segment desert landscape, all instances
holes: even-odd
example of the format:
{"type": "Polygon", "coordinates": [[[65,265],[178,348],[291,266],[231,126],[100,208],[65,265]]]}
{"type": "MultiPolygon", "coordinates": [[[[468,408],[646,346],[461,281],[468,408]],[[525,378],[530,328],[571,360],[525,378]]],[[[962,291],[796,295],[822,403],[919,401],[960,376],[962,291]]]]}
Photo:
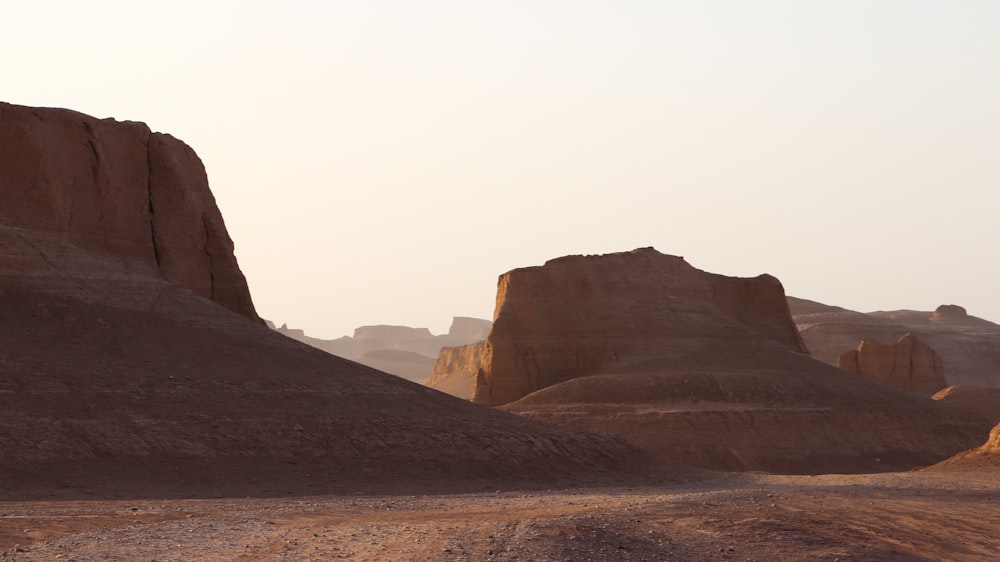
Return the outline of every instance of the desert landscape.
{"type": "Polygon", "coordinates": [[[930,312],[861,313],[786,296],[780,280],[768,275],[745,279],[704,272],[680,258],[648,248],[598,255],[567,256],[500,275],[493,321],[456,317],[447,336],[401,326],[362,326],[352,337],[324,341],[259,318],[200,158],[182,141],[136,122],[103,121],[74,111],[0,103],[0,335],[0,558],[15,560],[856,560],[995,560],[1000,552],[1000,327],[951,304],[930,312]],[[399,377],[362,364],[366,360],[404,363],[399,377]]]}

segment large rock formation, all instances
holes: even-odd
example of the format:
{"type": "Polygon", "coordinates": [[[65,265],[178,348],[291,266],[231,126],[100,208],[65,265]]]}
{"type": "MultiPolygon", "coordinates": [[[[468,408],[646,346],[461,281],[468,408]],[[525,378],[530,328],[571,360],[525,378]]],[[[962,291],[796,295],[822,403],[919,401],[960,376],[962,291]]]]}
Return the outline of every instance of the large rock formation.
{"type": "Polygon", "coordinates": [[[476,489],[532,485],[549,486],[628,476],[638,466],[631,449],[612,439],[590,436],[480,407],[316,350],[271,331],[257,319],[223,224],[194,153],[178,140],[152,132],[143,124],[98,120],[73,111],[0,105],[0,309],[0,496],[50,497],[55,494],[166,496],[476,489]]]}
{"type": "Polygon", "coordinates": [[[905,390],[928,394],[933,394],[947,386],[944,374],[944,367],[940,356],[932,349],[912,334],[906,334],[893,345],[884,345],[872,338],[864,339],[857,349],[845,352],[838,357],[838,368],[854,374],[858,374],[888,385],[905,390]]]}
{"type": "Polygon", "coordinates": [[[853,376],[810,358],[793,324],[780,282],[769,276],[746,279],[729,278],[697,270],[682,259],[645,249],[601,256],[574,256],[550,261],[543,266],[514,270],[500,277],[494,327],[482,353],[474,400],[532,417],[594,431],[617,434],[664,463],[675,462],[715,469],[803,473],[898,470],[930,464],[982,441],[991,427],[981,418],[952,409],[945,404],[853,376]]]}
{"type": "Polygon", "coordinates": [[[477,403],[496,406],[515,401],[535,391],[570,379],[595,374],[650,358],[676,358],[757,341],[780,345],[799,353],[807,351],[790,316],[781,283],[767,274],[753,279],[733,278],[698,271],[679,257],[663,255],[650,247],[629,252],[602,256],[570,256],[548,261],[544,266],[515,269],[499,278],[494,325],[487,342],[472,399],[477,403]]]}
{"type": "Polygon", "coordinates": [[[905,310],[862,313],[789,296],[788,300],[793,317],[813,357],[836,367],[841,352],[858,347],[858,342],[869,338],[884,342],[896,341],[907,333],[913,334],[933,349],[942,358],[945,378],[951,385],[991,388],[1000,388],[1000,325],[968,314],[963,307],[955,305],[942,305],[934,311],[917,311],[905,310]]]}
{"type": "Polygon", "coordinates": [[[0,190],[5,195],[0,210],[3,245],[2,273],[23,275],[60,268],[94,269],[103,274],[154,274],[257,321],[245,280],[234,259],[233,246],[209,187],[204,167],[192,149],[171,136],[153,132],[143,123],[97,120],[73,111],[26,108],[0,102],[0,190]],[[101,257],[99,265],[76,261],[61,253],[67,244],[101,257]]]}
{"type": "Polygon", "coordinates": [[[427,383],[433,374],[435,362],[439,352],[446,346],[458,346],[482,340],[488,335],[491,324],[488,320],[464,317],[454,317],[448,333],[441,335],[434,335],[426,328],[384,325],[363,326],[355,329],[353,336],[347,336],[331,340],[310,337],[302,330],[289,328],[285,325],[275,329],[287,336],[327,352],[416,382],[427,383]]]}

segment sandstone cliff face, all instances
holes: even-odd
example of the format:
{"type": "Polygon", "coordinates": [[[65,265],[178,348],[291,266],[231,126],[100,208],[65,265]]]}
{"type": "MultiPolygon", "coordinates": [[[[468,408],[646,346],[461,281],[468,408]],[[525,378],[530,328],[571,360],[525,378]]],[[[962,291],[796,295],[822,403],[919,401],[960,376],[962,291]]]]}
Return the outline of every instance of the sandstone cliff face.
{"type": "Polygon", "coordinates": [[[232,243],[208,185],[203,165],[189,146],[166,134],[152,133],[145,124],[96,119],[70,110],[30,108],[0,102],[0,191],[5,195],[0,211],[0,225],[3,229],[3,251],[7,258],[0,272],[5,275],[31,275],[34,271],[54,269],[67,274],[95,267],[73,256],[73,247],[105,257],[91,273],[126,276],[156,275],[259,322],[244,278],[235,260],[232,243]]]}
{"type": "Polygon", "coordinates": [[[963,307],[955,305],[942,305],[934,311],[921,311],[905,310],[862,313],[800,299],[789,297],[789,304],[795,321],[813,357],[836,367],[839,357],[845,350],[855,348],[861,340],[872,338],[884,342],[896,341],[907,333],[912,333],[938,353],[943,361],[945,379],[952,385],[991,388],[1000,388],[1000,325],[968,314],[963,307]]]}
{"type": "Polygon", "coordinates": [[[471,399],[475,380],[481,366],[481,361],[486,342],[486,340],[467,345],[452,347],[443,347],[440,351],[430,380],[428,386],[460,398],[471,399]]]}
{"type": "Polygon", "coordinates": [[[893,345],[884,345],[871,338],[863,340],[857,349],[843,353],[838,360],[838,368],[852,373],[861,375],[885,384],[905,390],[928,394],[933,394],[946,387],[943,362],[936,352],[912,334],[906,334],[893,345]]]}
{"type": "Polygon", "coordinates": [[[551,260],[541,267],[517,269],[500,276],[493,329],[485,345],[472,401],[492,406],[510,403],[547,386],[652,358],[676,357],[758,341],[805,353],[806,348],[793,324],[780,282],[766,274],[753,279],[731,278],[699,271],[681,259],[646,248],[630,252],[597,256],[572,256],[551,260]]]}

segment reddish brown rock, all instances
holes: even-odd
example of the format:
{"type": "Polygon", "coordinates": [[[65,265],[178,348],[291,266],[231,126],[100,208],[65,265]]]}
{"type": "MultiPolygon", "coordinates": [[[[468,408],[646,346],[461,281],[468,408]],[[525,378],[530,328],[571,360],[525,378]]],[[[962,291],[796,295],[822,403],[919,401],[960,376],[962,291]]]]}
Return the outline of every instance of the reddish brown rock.
{"type": "Polygon", "coordinates": [[[629,252],[599,256],[570,256],[548,261],[544,266],[516,269],[499,277],[494,326],[487,340],[472,399],[477,403],[496,406],[512,402],[547,386],[655,357],[661,359],[723,350],[737,342],[761,341],[803,353],[807,351],[791,318],[781,283],[767,274],[751,279],[725,277],[697,270],[678,257],[661,254],[650,247],[629,252]]]}
{"type": "Polygon", "coordinates": [[[65,273],[92,267],[67,254],[67,245],[99,254],[105,258],[97,269],[103,274],[153,273],[259,322],[246,283],[233,254],[233,245],[212,195],[202,163],[190,147],[168,135],[153,133],[142,123],[100,120],[70,110],[30,108],[0,102],[0,192],[5,193],[0,218],[5,231],[5,251],[9,256],[17,246],[30,249],[4,264],[2,275],[29,275],[35,270],[53,268],[65,273]]]}
{"type": "Polygon", "coordinates": [[[943,361],[944,375],[950,385],[1000,389],[1000,325],[967,313],[964,308],[956,305],[943,305],[932,311],[897,310],[862,313],[789,296],[788,301],[795,321],[813,357],[836,367],[839,357],[846,349],[855,349],[860,341],[871,338],[884,342],[893,342],[910,332],[936,351],[943,361]]]}
{"type": "Polygon", "coordinates": [[[993,424],[940,402],[852,376],[809,357],[793,325],[780,282],[768,275],[752,279],[729,278],[700,271],[679,258],[644,249],[626,253],[555,259],[543,266],[515,270],[500,277],[495,324],[481,357],[476,399],[485,403],[505,403],[501,409],[590,431],[619,435],[662,463],[679,463],[717,470],[760,470],[789,473],[809,473],[902,470],[931,464],[982,441],[993,424]]]}
{"type": "Polygon", "coordinates": [[[927,394],[933,394],[947,386],[944,374],[944,367],[940,356],[932,349],[912,334],[906,334],[893,345],[884,345],[872,338],[864,339],[857,349],[841,354],[838,360],[838,368],[900,389],[927,394]]]}
{"type": "Polygon", "coordinates": [[[480,341],[469,345],[442,348],[434,365],[432,377],[428,383],[430,387],[464,399],[471,399],[476,377],[480,369],[482,356],[486,341],[480,341]]]}

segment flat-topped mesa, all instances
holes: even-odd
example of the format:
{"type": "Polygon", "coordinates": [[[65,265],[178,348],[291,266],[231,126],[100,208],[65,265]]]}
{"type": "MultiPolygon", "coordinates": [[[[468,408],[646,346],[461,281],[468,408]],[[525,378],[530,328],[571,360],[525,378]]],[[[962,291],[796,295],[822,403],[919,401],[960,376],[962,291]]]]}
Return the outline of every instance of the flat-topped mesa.
{"type": "Polygon", "coordinates": [[[595,256],[571,256],[550,260],[544,266],[516,269],[500,276],[493,328],[485,345],[473,395],[473,402],[495,406],[510,403],[542,388],[587,375],[621,370],[653,358],[659,360],[732,349],[751,351],[758,346],[777,346],[803,353],[808,352],[792,320],[782,285],[773,276],[763,275],[753,278],[733,278],[700,271],[678,257],[663,254],[650,247],[627,252],[595,256]]]}
{"type": "Polygon", "coordinates": [[[0,192],[5,194],[0,216],[3,263],[0,275],[18,277],[45,271],[63,275],[88,274],[161,277],[259,322],[247,285],[234,257],[233,244],[209,187],[204,165],[190,147],[169,135],[152,132],[144,123],[101,120],[71,110],[25,107],[0,102],[0,192]],[[88,259],[68,247],[90,252],[88,259]]]}
{"type": "Polygon", "coordinates": [[[882,383],[902,389],[927,394],[933,394],[948,386],[945,379],[943,361],[933,349],[912,334],[905,334],[895,344],[883,345],[873,338],[865,338],[857,349],[843,353],[838,359],[838,367],[843,370],[864,376],[882,383]]]}

